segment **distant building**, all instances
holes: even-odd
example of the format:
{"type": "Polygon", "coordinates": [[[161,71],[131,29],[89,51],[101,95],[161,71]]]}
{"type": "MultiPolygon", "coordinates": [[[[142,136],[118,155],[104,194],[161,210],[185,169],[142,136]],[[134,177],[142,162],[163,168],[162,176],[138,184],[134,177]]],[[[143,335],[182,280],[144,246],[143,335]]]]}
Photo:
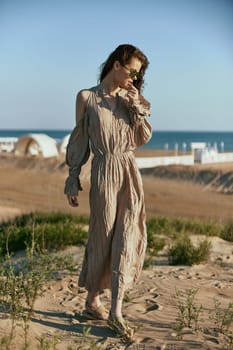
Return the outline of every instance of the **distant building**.
{"type": "Polygon", "coordinates": [[[0,152],[13,152],[15,148],[15,145],[18,140],[18,138],[14,137],[0,137],[0,152]]]}

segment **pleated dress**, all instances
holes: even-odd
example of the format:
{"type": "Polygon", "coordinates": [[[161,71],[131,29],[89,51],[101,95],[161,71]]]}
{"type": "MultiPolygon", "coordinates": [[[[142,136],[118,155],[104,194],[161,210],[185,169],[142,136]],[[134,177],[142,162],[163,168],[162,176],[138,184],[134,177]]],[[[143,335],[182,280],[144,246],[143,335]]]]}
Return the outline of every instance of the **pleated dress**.
{"type": "Polygon", "coordinates": [[[109,288],[112,292],[112,298],[122,298],[126,289],[131,288],[138,278],[142,269],[147,242],[146,219],[143,186],[141,176],[135,160],[133,150],[149,141],[152,133],[152,128],[148,121],[149,110],[141,104],[131,106],[124,96],[119,93],[117,96],[116,105],[113,111],[104,95],[101,84],[91,88],[87,104],[86,112],[73,130],[68,143],[66,155],[66,162],[69,168],[69,175],[66,181],[64,192],[71,195],[77,195],[78,191],[82,189],[79,178],[82,166],[87,162],[91,151],[93,155],[91,167],[91,183],[89,196],[90,206],[90,219],[88,237],[82,266],[78,282],[80,287],[84,287],[91,292],[97,292],[109,288]]]}

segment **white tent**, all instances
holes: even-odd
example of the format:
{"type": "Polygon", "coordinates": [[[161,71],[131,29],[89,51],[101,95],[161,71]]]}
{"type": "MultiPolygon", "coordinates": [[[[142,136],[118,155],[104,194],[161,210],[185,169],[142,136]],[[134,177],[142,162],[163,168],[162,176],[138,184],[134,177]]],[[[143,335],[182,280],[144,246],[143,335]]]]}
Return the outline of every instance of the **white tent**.
{"type": "Polygon", "coordinates": [[[32,134],[25,135],[19,138],[18,141],[15,146],[15,155],[19,155],[22,156],[26,155],[35,156],[41,156],[45,158],[53,157],[57,157],[58,156],[58,152],[56,144],[56,140],[52,138],[45,134],[34,133],[32,134]]]}
{"type": "Polygon", "coordinates": [[[59,145],[59,152],[63,154],[67,153],[66,152],[67,145],[70,137],[70,134],[69,134],[64,137],[59,145]]]}

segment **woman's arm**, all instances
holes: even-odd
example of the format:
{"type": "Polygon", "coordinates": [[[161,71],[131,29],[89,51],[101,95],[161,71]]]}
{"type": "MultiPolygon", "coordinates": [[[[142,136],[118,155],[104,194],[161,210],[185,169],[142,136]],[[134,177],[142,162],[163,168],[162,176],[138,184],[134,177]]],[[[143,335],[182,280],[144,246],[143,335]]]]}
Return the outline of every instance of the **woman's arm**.
{"type": "Polygon", "coordinates": [[[77,200],[78,192],[82,190],[82,189],[79,177],[81,170],[82,165],[86,163],[89,157],[90,153],[89,141],[88,130],[88,117],[86,113],[87,105],[88,98],[90,94],[90,90],[82,90],[77,94],[76,103],[76,125],[72,132],[67,146],[66,155],[66,163],[69,168],[69,175],[67,179],[66,179],[64,192],[67,196],[68,201],[71,206],[75,207],[79,205],[77,200]]]}

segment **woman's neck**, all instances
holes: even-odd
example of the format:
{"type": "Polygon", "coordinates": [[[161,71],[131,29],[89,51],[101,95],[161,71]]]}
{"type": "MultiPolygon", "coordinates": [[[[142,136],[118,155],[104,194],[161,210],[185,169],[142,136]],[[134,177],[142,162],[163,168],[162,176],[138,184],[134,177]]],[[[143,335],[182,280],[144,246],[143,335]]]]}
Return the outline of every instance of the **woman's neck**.
{"type": "Polygon", "coordinates": [[[120,88],[118,84],[114,83],[112,79],[108,79],[107,76],[100,84],[104,93],[104,94],[108,95],[112,97],[115,97],[120,90],[120,88]]]}

